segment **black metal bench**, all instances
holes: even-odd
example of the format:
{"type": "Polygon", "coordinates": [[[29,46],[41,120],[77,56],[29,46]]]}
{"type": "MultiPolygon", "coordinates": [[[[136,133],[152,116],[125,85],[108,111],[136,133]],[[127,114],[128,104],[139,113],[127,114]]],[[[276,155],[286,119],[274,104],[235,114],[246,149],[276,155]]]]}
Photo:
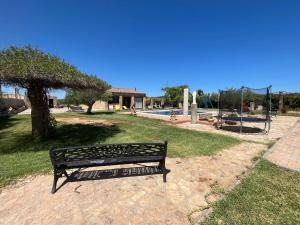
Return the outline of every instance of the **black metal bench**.
{"type": "Polygon", "coordinates": [[[167,142],[163,143],[135,143],[113,144],[103,144],[88,146],[61,148],[56,148],[52,147],[50,150],[50,156],[54,169],[54,179],[51,193],[55,193],[57,189],[56,188],[58,178],[65,174],[67,181],[71,176],[65,171],[68,169],[82,168],[111,165],[130,164],[141,163],[158,162],[158,173],[163,174],[163,181],[166,182],[166,176],[169,171],[165,168],[165,161],[167,153],[167,142]]]}

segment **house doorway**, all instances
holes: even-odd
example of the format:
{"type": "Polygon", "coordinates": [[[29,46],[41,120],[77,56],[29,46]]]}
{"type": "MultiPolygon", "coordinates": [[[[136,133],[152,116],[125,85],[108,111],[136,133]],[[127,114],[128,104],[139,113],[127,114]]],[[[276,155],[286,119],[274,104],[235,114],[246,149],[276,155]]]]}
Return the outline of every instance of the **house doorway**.
{"type": "Polygon", "coordinates": [[[131,97],[123,97],[123,106],[125,106],[129,109],[131,105],[131,97]]]}

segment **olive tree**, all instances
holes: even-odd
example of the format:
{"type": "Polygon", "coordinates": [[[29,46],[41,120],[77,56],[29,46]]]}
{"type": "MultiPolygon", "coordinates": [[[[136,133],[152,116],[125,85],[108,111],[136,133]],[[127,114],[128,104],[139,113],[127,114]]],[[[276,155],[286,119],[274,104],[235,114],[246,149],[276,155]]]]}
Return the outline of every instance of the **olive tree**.
{"type": "MultiPolygon", "coordinates": [[[[181,86],[167,87],[161,89],[166,93],[164,94],[165,100],[167,105],[174,107],[178,107],[178,104],[183,102],[183,97],[184,89],[189,87],[187,86],[189,85],[179,85],[181,86]]],[[[189,99],[191,99],[191,93],[189,93],[189,99]]]]}
{"type": "Polygon", "coordinates": [[[65,99],[65,102],[69,104],[83,104],[88,106],[87,113],[87,114],[91,114],[92,108],[94,104],[97,100],[105,101],[109,101],[111,98],[111,92],[107,91],[110,87],[109,85],[105,85],[107,86],[101,91],[99,91],[91,89],[82,91],[83,90],[75,90],[71,89],[67,91],[65,99]]]}
{"type": "Polygon", "coordinates": [[[51,119],[48,104],[47,92],[51,89],[72,88],[85,89],[87,88],[101,91],[105,88],[107,84],[94,76],[90,76],[80,71],[74,66],[62,60],[58,57],[41,51],[38,49],[27,46],[22,48],[16,47],[10,47],[0,51],[0,81],[6,85],[15,85],[27,89],[27,95],[30,101],[31,107],[32,135],[35,141],[38,141],[46,138],[51,135],[51,119]]]}

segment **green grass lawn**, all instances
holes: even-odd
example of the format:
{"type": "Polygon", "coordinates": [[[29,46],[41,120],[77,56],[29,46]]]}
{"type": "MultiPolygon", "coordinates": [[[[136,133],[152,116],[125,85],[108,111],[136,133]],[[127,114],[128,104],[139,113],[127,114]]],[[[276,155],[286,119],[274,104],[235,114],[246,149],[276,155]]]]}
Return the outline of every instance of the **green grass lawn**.
{"type": "Polygon", "coordinates": [[[31,125],[30,116],[15,116],[8,119],[0,118],[0,187],[12,182],[21,176],[37,173],[48,172],[51,168],[48,152],[49,146],[73,146],[100,143],[142,142],[162,142],[166,140],[169,142],[168,149],[168,157],[185,157],[201,155],[211,155],[225,148],[241,142],[237,139],[222,135],[193,131],[174,127],[162,121],[106,112],[89,115],[74,113],[57,114],[55,118],[70,117],[79,117],[96,120],[95,119],[110,121],[115,124],[112,126],[98,126],[79,124],[58,123],[57,132],[56,136],[49,140],[37,144],[32,141],[31,136],[31,125]]]}
{"type": "Polygon", "coordinates": [[[202,224],[204,225],[233,225],[256,225],[260,224],[285,225],[296,225],[300,224],[300,173],[288,171],[272,164],[267,161],[263,160],[257,166],[252,174],[243,180],[241,184],[237,186],[234,190],[230,192],[226,198],[216,203],[213,207],[214,211],[210,218],[202,224]]]}

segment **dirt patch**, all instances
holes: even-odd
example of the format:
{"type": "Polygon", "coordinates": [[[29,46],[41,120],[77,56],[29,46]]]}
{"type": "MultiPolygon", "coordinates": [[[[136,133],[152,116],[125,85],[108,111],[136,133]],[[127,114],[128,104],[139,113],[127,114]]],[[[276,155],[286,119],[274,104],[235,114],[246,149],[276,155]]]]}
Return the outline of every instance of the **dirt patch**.
{"type": "Polygon", "coordinates": [[[90,119],[78,117],[60,117],[55,119],[59,122],[61,122],[71,124],[81,124],[97,126],[112,126],[116,124],[111,122],[111,121],[100,119],[90,119]]]}

